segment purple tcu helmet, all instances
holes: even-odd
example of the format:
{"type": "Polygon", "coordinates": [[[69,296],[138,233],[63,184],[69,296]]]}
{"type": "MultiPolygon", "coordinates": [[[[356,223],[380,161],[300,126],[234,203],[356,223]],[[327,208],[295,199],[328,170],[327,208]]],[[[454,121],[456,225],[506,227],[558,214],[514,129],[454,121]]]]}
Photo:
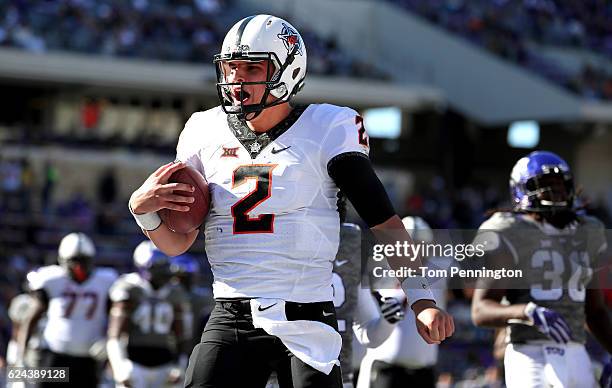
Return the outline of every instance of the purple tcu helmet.
{"type": "Polygon", "coordinates": [[[192,274],[197,273],[201,270],[197,259],[193,256],[189,254],[182,254],[171,259],[171,271],[176,274],[192,274]]]}
{"type": "Polygon", "coordinates": [[[133,254],[134,264],[141,276],[150,282],[160,284],[166,282],[170,277],[170,258],[160,250],[149,240],[145,240],[137,246],[133,254]]]}
{"type": "Polygon", "coordinates": [[[575,192],[573,178],[568,164],[560,157],[552,152],[544,151],[535,151],[518,160],[512,170],[510,178],[510,188],[511,196],[515,210],[535,212],[552,212],[573,209],[574,196],[575,192]]]}

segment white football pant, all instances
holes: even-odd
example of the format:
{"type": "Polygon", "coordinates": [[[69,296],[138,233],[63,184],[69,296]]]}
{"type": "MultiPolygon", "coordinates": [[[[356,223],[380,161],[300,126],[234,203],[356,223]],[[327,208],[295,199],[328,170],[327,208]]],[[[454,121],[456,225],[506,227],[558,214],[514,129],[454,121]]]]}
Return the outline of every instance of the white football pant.
{"type": "Polygon", "coordinates": [[[524,344],[509,344],[506,349],[504,359],[506,383],[508,388],[546,387],[563,388],[593,388],[597,386],[591,362],[583,344],[571,342],[566,345],[551,342],[524,344]]]}

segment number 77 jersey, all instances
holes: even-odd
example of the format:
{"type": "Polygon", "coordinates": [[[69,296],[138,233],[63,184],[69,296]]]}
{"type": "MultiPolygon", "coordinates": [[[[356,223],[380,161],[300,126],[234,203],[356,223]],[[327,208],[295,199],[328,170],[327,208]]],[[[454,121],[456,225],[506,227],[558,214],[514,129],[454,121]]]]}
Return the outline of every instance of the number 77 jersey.
{"type": "Polygon", "coordinates": [[[33,291],[43,291],[48,299],[47,318],[42,337],[46,346],[53,352],[79,357],[88,356],[90,347],[98,340],[103,338],[107,314],[108,291],[117,277],[116,271],[108,268],[96,268],[86,281],[79,283],[75,282],[68,274],[65,269],[57,265],[49,265],[42,268],[28,276],[29,288],[33,291]]]}
{"type": "Polygon", "coordinates": [[[354,110],[325,104],[313,104],[306,107],[295,107],[287,118],[265,133],[255,133],[234,115],[226,115],[219,107],[192,115],[181,134],[177,148],[177,157],[203,173],[207,180],[211,191],[211,208],[205,224],[206,250],[215,279],[213,289],[215,298],[259,297],[278,298],[290,301],[309,302],[332,300],[332,262],[338,249],[340,225],[337,204],[339,190],[327,172],[329,163],[340,155],[354,154],[367,158],[369,150],[368,138],[361,118],[354,110]]]}

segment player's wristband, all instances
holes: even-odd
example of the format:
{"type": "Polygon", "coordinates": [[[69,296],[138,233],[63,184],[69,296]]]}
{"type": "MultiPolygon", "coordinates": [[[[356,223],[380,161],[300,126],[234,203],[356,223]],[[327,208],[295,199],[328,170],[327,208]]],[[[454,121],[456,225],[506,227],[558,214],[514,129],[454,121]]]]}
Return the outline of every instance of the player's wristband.
{"type": "Polygon", "coordinates": [[[534,313],[538,305],[532,302],[529,302],[526,306],[523,311],[525,318],[523,319],[515,319],[517,318],[508,319],[507,322],[509,324],[518,324],[532,326],[534,325],[534,321],[533,319],[534,313]]]}
{"type": "Polygon", "coordinates": [[[421,276],[408,276],[402,281],[401,286],[402,289],[406,295],[410,306],[419,300],[431,300],[435,302],[435,299],[428,282],[427,279],[421,276]]]}
{"type": "Polygon", "coordinates": [[[133,363],[128,359],[127,352],[127,341],[115,338],[109,338],[106,345],[107,347],[108,360],[112,369],[114,378],[116,382],[122,382],[129,379],[133,369],[133,363]]]}
{"type": "Polygon", "coordinates": [[[162,221],[157,212],[152,212],[141,214],[137,214],[132,210],[130,202],[128,205],[130,212],[134,218],[139,227],[147,231],[152,231],[156,229],[161,225],[162,221]]]}
{"type": "Polygon", "coordinates": [[[527,318],[527,324],[533,325],[534,323],[534,315],[535,311],[538,306],[534,303],[533,302],[529,302],[526,306],[524,310],[524,313],[527,318]]]}

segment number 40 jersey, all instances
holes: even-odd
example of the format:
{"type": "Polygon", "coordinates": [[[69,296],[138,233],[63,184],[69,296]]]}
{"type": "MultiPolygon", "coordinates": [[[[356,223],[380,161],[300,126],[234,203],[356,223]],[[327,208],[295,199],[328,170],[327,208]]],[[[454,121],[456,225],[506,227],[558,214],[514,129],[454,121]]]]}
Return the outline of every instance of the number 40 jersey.
{"type": "Polygon", "coordinates": [[[121,276],[113,285],[109,294],[112,302],[128,302],[131,306],[131,311],[128,328],[128,355],[131,360],[139,364],[152,367],[162,365],[172,361],[177,351],[178,339],[172,329],[176,318],[175,311],[188,311],[188,297],[182,287],[177,284],[169,283],[156,290],[152,288],[149,282],[136,273],[130,273],[121,276]]]}
{"type": "MultiPolygon", "coordinates": [[[[485,244],[487,256],[501,253],[511,258],[514,264],[514,269],[521,269],[523,273],[522,280],[514,286],[506,287],[506,297],[511,304],[527,303],[531,301],[542,307],[549,308],[561,314],[571,328],[573,341],[585,342],[585,333],[584,329],[585,317],[584,304],[587,287],[600,254],[607,246],[602,223],[593,217],[579,216],[577,221],[560,230],[546,223],[537,222],[522,214],[504,213],[496,213],[481,225],[475,242],[485,244]]],[[[546,336],[533,327],[521,324],[510,324],[510,343],[521,343],[534,340],[547,340],[546,336]]]]}
{"type": "Polygon", "coordinates": [[[39,268],[28,277],[29,286],[32,291],[43,290],[48,298],[47,320],[42,334],[44,345],[54,352],[77,357],[89,356],[90,347],[105,336],[105,329],[107,314],[108,291],[117,276],[116,272],[112,269],[100,268],[95,269],[88,279],[81,283],[75,282],[62,266],[54,265],[39,268]]]}
{"type": "Polygon", "coordinates": [[[213,290],[215,298],[266,297],[298,302],[328,301],[333,299],[332,280],[332,262],[338,249],[340,224],[337,206],[338,189],[328,172],[328,163],[340,154],[352,154],[367,157],[369,148],[362,118],[352,109],[323,104],[313,104],[306,107],[295,107],[288,117],[269,131],[259,134],[252,131],[234,115],[227,115],[219,107],[192,115],[181,134],[177,148],[177,157],[201,172],[209,183],[212,201],[205,229],[207,254],[215,279],[213,290]]]}

